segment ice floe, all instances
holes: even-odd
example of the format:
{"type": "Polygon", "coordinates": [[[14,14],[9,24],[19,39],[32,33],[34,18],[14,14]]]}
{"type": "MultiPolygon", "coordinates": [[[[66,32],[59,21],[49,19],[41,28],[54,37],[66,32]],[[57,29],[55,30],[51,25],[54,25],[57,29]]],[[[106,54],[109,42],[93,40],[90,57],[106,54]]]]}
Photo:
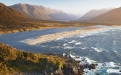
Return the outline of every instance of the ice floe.
{"type": "Polygon", "coordinates": [[[115,73],[118,74],[116,73],[121,74],[121,70],[117,69],[107,69],[107,73],[115,73]]]}
{"type": "Polygon", "coordinates": [[[98,52],[102,52],[102,50],[97,48],[91,47],[93,49],[98,52]]]}
{"type": "Polygon", "coordinates": [[[74,43],[78,41],[73,40],[70,42],[67,43],[74,43]]]}
{"type": "Polygon", "coordinates": [[[75,43],[75,45],[80,45],[81,43],[82,42],[79,42],[75,43]]]}
{"type": "Polygon", "coordinates": [[[64,49],[73,49],[74,47],[69,46],[65,46],[64,49]]]}
{"type": "Polygon", "coordinates": [[[63,45],[63,46],[67,46],[69,44],[66,43],[64,44],[63,45]]]}

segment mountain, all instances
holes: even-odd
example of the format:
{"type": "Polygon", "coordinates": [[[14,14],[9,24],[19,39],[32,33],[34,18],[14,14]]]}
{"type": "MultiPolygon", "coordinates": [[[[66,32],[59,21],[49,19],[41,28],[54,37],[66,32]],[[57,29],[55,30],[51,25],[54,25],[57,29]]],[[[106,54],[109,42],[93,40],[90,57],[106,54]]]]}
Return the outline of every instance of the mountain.
{"type": "Polygon", "coordinates": [[[15,21],[19,20],[28,19],[26,18],[28,17],[14,9],[10,8],[5,5],[1,3],[0,4],[0,22],[6,21],[4,22],[9,21],[15,21]]]}
{"type": "MultiPolygon", "coordinates": [[[[27,16],[15,9],[11,8],[7,6],[2,3],[0,3],[0,34],[7,33],[17,32],[26,31],[32,30],[46,28],[44,27],[49,27],[53,26],[54,28],[54,23],[56,22],[50,21],[48,21],[36,20],[28,18],[27,16]]],[[[59,25],[58,23],[57,27],[59,25]]]]}
{"type": "Polygon", "coordinates": [[[69,20],[78,19],[74,16],[68,15],[68,14],[60,10],[53,9],[39,5],[34,5],[26,4],[18,3],[20,4],[16,4],[8,7],[10,7],[13,8],[21,12],[31,18],[45,20],[69,20]]]}
{"type": "Polygon", "coordinates": [[[105,13],[113,9],[102,9],[98,10],[94,9],[95,10],[91,10],[81,17],[79,20],[85,20],[93,18],[100,15],[105,13]]]}
{"type": "Polygon", "coordinates": [[[33,27],[34,29],[35,25],[34,24],[30,24],[31,21],[35,21],[33,20],[28,18],[27,16],[20,12],[12,8],[10,8],[2,3],[0,3],[0,34],[14,32],[23,31],[28,28],[32,28],[33,27]]]}
{"type": "MultiPolygon", "coordinates": [[[[85,23],[81,23],[69,22],[61,22],[57,21],[41,20],[28,18],[27,16],[15,9],[9,7],[1,3],[0,4],[0,34],[9,33],[17,32],[26,31],[34,30],[38,29],[42,29],[54,27],[73,26],[81,26],[85,25],[85,23]]],[[[57,17],[52,16],[55,18],[57,17]]],[[[59,13],[58,15],[60,16],[59,13]]],[[[66,15],[64,16],[66,17],[66,15]]],[[[61,18],[63,18],[62,16],[61,18]]],[[[64,18],[66,19],[68,18],[64,18]]],[[[92,25],[91,23],[90,25],[92,25]]]]}
{"type": "Polygon", "coordinates": [[[98,23],[111,24],[121,24],[121,12],[120,14],[121,10],[121,7],[117,8],[116,8],[105,13],[98,16],[94,18],[92,18],[86,21],[89,22],[98,23]]]}

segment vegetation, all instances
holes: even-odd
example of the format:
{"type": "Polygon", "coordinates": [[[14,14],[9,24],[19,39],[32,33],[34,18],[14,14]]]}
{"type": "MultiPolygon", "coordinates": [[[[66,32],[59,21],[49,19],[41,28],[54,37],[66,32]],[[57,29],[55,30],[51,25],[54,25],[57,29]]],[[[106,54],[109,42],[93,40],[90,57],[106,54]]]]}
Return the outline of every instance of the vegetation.
{"type": "Polygon", "coordinates": [[[53,28],[62,27],[77,26],[86,26],[97,25],[93,23],[87,23],[73,22],[62,22],[48,21],[44,21],[40,20],[42,21],[38,20],[26,20],[28,21],[24,21],[16,22],[18,21],[10,22],[8,21],[0,22],[0,34],[9,33],[18,32],[27,31],[39,29],[53,28]]]}
{"type": "Polygon", "coordinates": [[[0,34],[6,33],[19,32],[24,31],[28,31],[38,29],[50,28],[55,27],[53,28],[58,27],[73,26],[83,26],[92,25],[96,25],[93,23],[88,23],[72,22],[63,22],[53,21],[37,20],[28,18],[28,17],[14,9],[8,7],[1,3],[0,4],[0,15],[1,13],[0,18],[0,34]]]}
{"type": "Polygon", "coordinates": [[[60,57],[56,55],[55,56],[51,55],[47,55],[39,54],[31,53],[23,51],[20,51],[10,46],[0,43],[0,75],[14,74],[22,72],[41,72],[46,70],[47,68],[49,71],[50,67],[52,70],[57,70],[58,68],[62,68],[64,63],[65,63],[65,60],[60,57]]]}
{"type": "MultiPolygon", "coordinates": [[[[51,72],[61,68],[66,64],[65,59],[64,59],[57,55],[48,55],[32,53],[27,52],[23,51],[20,51],[10,46],[0,43],[0,75],[4,75],[17,74],[22,72],[26,73],[35,72],[42,72],[51,70],[51,72]]],[[[71,22],[65,22],[49,21],[39,20],[31,19],[27,17],[23,14],[14,9],[8,7],[1,3],[0,4],[0,34],[16,32],[24,31],[28,31],[38,29],[57,27],[61,27],[78,26],[83,26],[96,25],[93,23],[89,23],[71,22]]],[[[70,66],[64,66],[66,67],[62,69],[66,72],[68,69],[69,68],[72,70],[72,67],[70,68],[70,66]]],[[[81,73],[83,71],[82,67],[81,69],[81,73]]],[[[59,72],[58,70],[59,74],[61,71],[59,72]]]]}

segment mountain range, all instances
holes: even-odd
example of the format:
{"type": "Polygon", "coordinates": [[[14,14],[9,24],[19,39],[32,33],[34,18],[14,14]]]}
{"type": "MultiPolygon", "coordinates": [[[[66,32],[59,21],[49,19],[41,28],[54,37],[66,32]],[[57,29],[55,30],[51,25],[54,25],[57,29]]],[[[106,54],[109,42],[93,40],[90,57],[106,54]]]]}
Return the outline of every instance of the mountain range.
{"type": "MultiPolygon", "coordinates": [[[[34,19],[30,18],[24,14],[15,9],[11,8],[7,6],[2,3],[0,3],[0,34],[8,33],[19,32],[24,31],[28,31],[32,30],[41,29],[55,27],[75,26],[82,26],[87,25],[86,23],[70,22],[54,21],[46,20],[34,19]]],[[[90,25],[94,25],[92,24],[87,24],[90,25]]],[[[60,16],[62,17],[61,14],[60,16]]]]}
{"type": "Polygon", "coordinates": [[[70,20],[74,20],[78,18],[73,15],[70,15],[60,10],[53,9],[46,7],[45,7],[41,5],[36,5],[26,4],[18,3],[20,4],[15,4],[8,7],[13,8],[21,12],[31,18],[43,20],[59,20],[57,21],[63,20],[61,21],[70,20]]]}
{"type": "Polygon", "coordinates": [[[96,17],[109,11],[113,9],[111,8],[107,9],[103,8],[105,9],[101,9],[99,10],[95,9],[91,10],[82,16],[79,20],[86,20],[96,17]]]}
{"type": "Polygon", "coordinates": [[[107,24],[121,24],[121,7],[117,8],[116,8],[107,12],[96,17],[90,19],[85,22],[88,22],[98,23],[107,24]]]}
{"type": "MultiPolygon", "coordinates": [[[[22,3],[11,5],[13,6],[9,6],[9,7],[1,3],[0,4],[0,21],[1,25],[3,25],[8,22],[11,22],[16,23],[16,25],[18,24],[19,26],[18,22],[22,22],[21,23],[26,21],[27,20],[37,19],[40,20],[50,20],[59,21],[63,21],[72,20],[70,21],[77,19],[74,15],[70,15],[60,10],[53,9],[39,5],[38,5],[22,4],[22,3]],[[31,18],[33,19],[30,19],[31,18]]],[[[107,9],[93,10],[92,10],[88,12],[84,15],[77,21],[81,22],[95,23],[104,24],[121,24],[121,16],[120,11],[121,13],[121,7],[117,8],[111,9],[107,9]]],[[[9,24],[11,23],[7,23],[9,24]]]]}

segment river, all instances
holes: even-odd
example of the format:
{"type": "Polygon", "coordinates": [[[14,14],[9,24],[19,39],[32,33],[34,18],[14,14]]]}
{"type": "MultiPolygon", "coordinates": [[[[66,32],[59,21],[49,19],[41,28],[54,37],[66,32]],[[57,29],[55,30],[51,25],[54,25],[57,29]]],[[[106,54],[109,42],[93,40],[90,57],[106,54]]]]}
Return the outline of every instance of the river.
{"type": "Polygon", "coordinates": [[[75,55],[77,55],[87,57],[95,61],[100,62],[108,62],[112,61],[113,62],[120,63],[121,61],[121,29],[119,28],[115,28],[107,26],[101,26],[99,25],[95,27],[102,27],[100,28],[107,27],[107,29],[105,30],[100,31],[88,32],[84,34],[80,34],[75,36],[70,37],[62,38],[48,42],[40,43],[42,44],[33,45],[29,45],[22,42],[21,41],[23,40],[35,38],[38,36],[42,35],[58,33],[62,32],[75,30],[80,29],[84,30],[84,29],[88,27],[75,27],[59,28],[55,28],[43,30],[38,30],[23,32],[14,33],[10,34],[4,34],[0,36],[0,42],[7,44],[21,50],[25,50],[30,52],[39,53],[57,53],[62,54],[64,52],[69,52],[75,55]]]}

